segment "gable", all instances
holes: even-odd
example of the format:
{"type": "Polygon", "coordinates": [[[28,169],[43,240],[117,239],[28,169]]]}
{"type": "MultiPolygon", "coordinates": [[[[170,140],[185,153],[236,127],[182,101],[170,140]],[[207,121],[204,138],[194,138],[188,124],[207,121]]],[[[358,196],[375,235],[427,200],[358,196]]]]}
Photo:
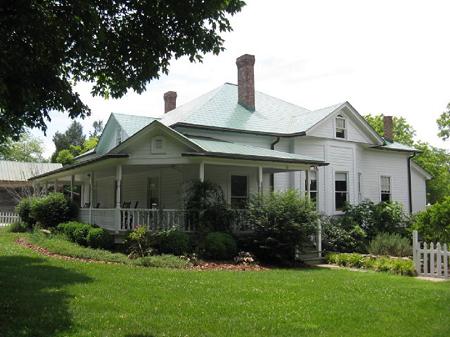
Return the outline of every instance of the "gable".
{"type": "Polygon", "coordinates": [[[100,137],[100,138],[95,150],[97,155],[102,155],[108,152],[116,146],[117,146],[117,136],[120,132],[122,139],[125,138],[125,134],[123,130],[117,121],[112,114],[111,114],[100,137]]]}
{"type": "Polygon", "coordinates": [[[382,139],[368,124],[361,115],[360,115],[347,103],[345,103],[328,116],[309,129],[305,134],[309,136],[334,139],[340,139],[335,137],[336,129],[336,117],[339,115],[344,117],[346,126],[346,139],[341,139],[353,142],[377,145],[382,143],[382,139]]]}

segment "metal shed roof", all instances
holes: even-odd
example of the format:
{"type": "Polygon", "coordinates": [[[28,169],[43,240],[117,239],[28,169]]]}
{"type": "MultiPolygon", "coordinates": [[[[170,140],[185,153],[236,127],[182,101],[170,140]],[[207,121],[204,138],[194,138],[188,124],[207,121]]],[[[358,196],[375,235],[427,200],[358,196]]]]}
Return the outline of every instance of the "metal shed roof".
{"type": "Polygon", "coordinates": [[[63,166],[58,163],[44,163],[24,162],[20,162],[4,160],[0,160],[0,181],[26,181],[30,178],[34,176],[38,175],[61,168],[63,166]]]}

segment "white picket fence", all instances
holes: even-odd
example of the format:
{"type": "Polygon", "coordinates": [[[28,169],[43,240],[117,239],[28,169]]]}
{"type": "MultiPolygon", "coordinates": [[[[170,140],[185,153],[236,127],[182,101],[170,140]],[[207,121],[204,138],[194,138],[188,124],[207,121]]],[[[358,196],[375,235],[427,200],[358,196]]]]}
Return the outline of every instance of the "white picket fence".
{"type": "Polygon", "coordinates": [[[10,224],[20,221],[20,218],[18,214],[11,210],[0,210],[0,227],[9,225],[10,224]]]}
{"type": "Polygon", "coordinates": [[[447,244],[435,243],[418,242],[418,232],[413,230],[413,258],[417,274],[423,276],[448,279],[449,277],[449,269],[450,255],[448,249],[447,244]]]}

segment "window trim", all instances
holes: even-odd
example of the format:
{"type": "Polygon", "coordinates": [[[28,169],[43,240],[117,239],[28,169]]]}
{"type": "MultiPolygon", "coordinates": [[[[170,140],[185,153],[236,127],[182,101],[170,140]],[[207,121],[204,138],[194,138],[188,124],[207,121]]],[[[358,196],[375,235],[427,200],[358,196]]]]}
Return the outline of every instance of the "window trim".
{"type": "Polygon", "coordinates": [[[342,114],[340,113],[336,115],[336,116],[334,119],[334,138],[337,139],[342,139],[346,140],[347,138],[348,133],[347,130],[347,118],[342,114]],[[338,127],[337,122],[338,119],[343,120],[344,124],[344,128],[338,127]],[[344,137],[338,137],[337,134],[338,129],[343,130],[344,133],[344,137]]]}
{"type": "MultiPolygon", "coordinates": [[[[312,200],[311,195],[311,193],[315,193],[316,195],[315,204],[316,202],[316,206],[318,209],[319,199],[319,171],[317,170],[310,170],[309,173],[310,187],[309,196],[310,200],[312,200]],[[314,172],[315,176],[316,185],[316,189],[311,189],[311,183],[312,179],[311,178],[311,173],[314,172]]],[[[307,194],[308,190],[307,185],[308,183],[305,175],[305,186],[304,184],[305,191],[305,195],[307,194]]]]}
{"type": "Polygon", "coordinates": [[[162,136],[156,136],[151,138],[151,153],[154,154],[165,154],[165,138],[162,136]],[[155,145],[156,142],[161,142],[161,148],[159,149],[156,148],[155,145]]]}
{"type": "Polygon", "coordinates": [[[380,175],[379,184],[379,199],[381,203],[382,201],[382,195],[384,194],[388,194],[389,196],[389,202],[393,201],[392,200],[392,176],[386,175],[380,175]],[[389,193],[383,193],[382,186],[382,179],[384,178],[388,178],[389,182],[389,193]]]}
{"type": "Polygon", "coordinates": [[[243,174],[236,172],[231,172],[229,175],[229,202],[231,206],[232,200],[232,199],[236,199],[240,198],[241,199],[246,199],[248,202],[250,195],[250,185],[249,187],[250,178],[248,174],[243,174]],[[232,177],[234,176],[238,176],[247,178],[246,179],[246,197],[233,196],[232,191],[232,177]]]}
{"type": "Polygon", "coordinates": [[[350,176],[348,171],[334,171],[333,186],[333,191],[334,199],[333,197],[334,213],[337,214],[342,214],[344,210],[338,210],[336,207],[336,193],[338,192],[342,193],[346,193],[346,202],[349,203],[350,199],[349,177],[350,176]],[[345,174],[346,178],[346,191],[336,191],[336,175],[338,174],[345,174]]]}

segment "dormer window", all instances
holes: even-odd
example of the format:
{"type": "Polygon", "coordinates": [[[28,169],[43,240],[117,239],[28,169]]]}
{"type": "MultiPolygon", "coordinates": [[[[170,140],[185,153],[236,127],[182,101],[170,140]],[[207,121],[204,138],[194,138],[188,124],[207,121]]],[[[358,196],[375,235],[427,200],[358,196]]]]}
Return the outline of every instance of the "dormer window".
{"type": "Polygon", "coordinates": [[[346,139],[346,121],[343,115],[339,114],[336,118],[336,133],[335,131],[336,138],[346,139]]]}
{"type": "Polygon", "coordinates": [[[159,154],[164,153],[164,138],[162,137],[154,137],[152,140],[152,153],[159,154]]]}

